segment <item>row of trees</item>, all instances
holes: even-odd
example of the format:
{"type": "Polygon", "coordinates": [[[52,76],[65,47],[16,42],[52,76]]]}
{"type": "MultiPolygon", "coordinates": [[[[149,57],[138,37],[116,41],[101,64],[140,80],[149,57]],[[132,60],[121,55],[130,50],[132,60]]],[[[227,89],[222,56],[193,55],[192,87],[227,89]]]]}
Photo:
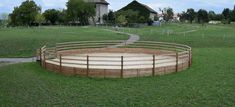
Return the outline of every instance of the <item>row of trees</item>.
{"type": "MultiPolygon", "coordinates": [[[[16,26],[28,26],[46,24],[80,24],[85,25],[89,24],[89,21],[93,21],[95,24],[95,8],[94,4],[89,3],[85,2],[82,0],[69,0],[66,4],[67,9],[62,10],[50,9],[46,10],[43,14],[41,11],[41,7],[40,7],[32,0],[25,0],[19,7],[15,7],[13,11],[9,16],[9,19],[6,21],[1,21],[0,20],[1,26],[3,22],[4,24],[8,23],[9,25],[16,26]]],[[[235,5],[233,10],[231,10],[227,8],[220,14],[216,14],[215,12],[211,11],[207,12],[206,10],[200,9],[200,10],[196,12],[195,10],[191,8],[179,15],[181,22],[188,21],[191,23],[196,22],[201,23],[205,23],[211,20],[214,20],[221,21],[224,23],[230,23],[231,21],[235,21],[235,5]]],[[[107,23],[118,24],[125,25],[133,23],[151,23],[154,21],[149,19],[149,15],[143,13],[147,13],[145,12],[139,11],[135,11],[127,8],[126,10],[124,9],[120,11],[115,12],[111,11],[106,15],[103,16],[103,20],[107,23]]],[[[165,21],[169,21],[173,19],[174,13],[172,8],[163,8],[165,9],[160,9],[162,16],[165,21]]],[[[156,16],[155,20],[156,20],[160,19],[156,16]]],[[[138,10],[142,10],[144,9],[140,9],[138,10]]]]}
{"type": "Polygon", "coordinates": [[[19,7],[15,7],[13,11],[9,16],[10,23],[8,24],[15,26],[31,26],[36,24],[40,24],[44,23],[45,24],[54,24],[58,23],[63,24],[75,23],[79,23],[83,25],[87,25],[89,22],[89,18],[94,16],[95,14],[95,9],[93,4],[87,3],[82,0],[69,0],[66,5],[68,9],[64,10],[49,9],[42,13],[41,12],[41,8],[32,0],[27,0],[23,2],[22,3],[19,7]]]}
{"type": "Polygon", "coordinates": [[[180,17],[180,21],[185,22],[183,21],[187,21],[186,20],[190,22],[190,23],[195,22],[202,23],[206,23],[210,21],[220,21],[225,24],[229,24],[231,21],[235,21],[235,5],[233,10],[228,9],[230,8],[225,8],[221,14],[217,14],[213,11],[211,11],[207,12],[206,10],[202,9],[201,9],[197,12],[193,9],[191,8],[179,15],[180,17]]]}
{"type": "Polygon", "coordinates": [[[163,9],[160,8],[159,10],[161,11],[163,17],[163,21],[164,20],[167,22],[173,19],[174,13],[173,8],[168,7],[163,9]]]}

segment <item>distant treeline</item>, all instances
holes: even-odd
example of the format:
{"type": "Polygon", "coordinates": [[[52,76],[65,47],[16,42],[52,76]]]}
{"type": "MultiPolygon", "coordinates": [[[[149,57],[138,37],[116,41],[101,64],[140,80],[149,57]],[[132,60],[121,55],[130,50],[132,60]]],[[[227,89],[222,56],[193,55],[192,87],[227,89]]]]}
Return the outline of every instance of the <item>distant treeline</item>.
{"type": "Polygon", "coordinates": [[[222,13],[218,14],[217,14],[213,11],[211,11],[207,12],[206,10],[202,9],[201,9],[197,12],[195,12],[195,10],[191,8],[186,11],[187,12],[183,11],[180,15],[179,13],[180,21],[184,22],[187,21],[191,22],[189,23],[195,22],[202,23],[206,23],[210,21],[220,21],[225,24],[230,24],[230,22],[235,22],[235,5],[233,10],[228,9],[230,8],[225,8],[222,13]]]}
{"type": "MultiPolygon", "coordinates": [[[[59,10],[53,9],[49,9],[43,12],[41,11],[41,7],[36,4],[33,0],[25,0],[19,7],[15,7],[12,13],[8,14],[8,19],[5,14],[1,17],[5,17],[0,19],[0,24],[6,26],[6,25],[11,26],[29,26],[52,25],[88,25],[92,20],[94,24],[96,24],[95,19],[95,8],[94,4],[88,3],[81,0],[69,0],[66,4],[67,9],[59,10]]],[[[171,22],[174,17],[174,12],[172,8],[166,8],[160,9],[162,16],[156,15],[154,19],[155,20],[151,20],[144,14],[142,17],[140,13],[144,13],[144,11],[134,11],[129,9],[115,12],[111,11],[103,16],[103,21],[104,19],[105,24],[118,24],[123,26],[134,23],[147,23],[151,24],[154,21],[159,20],[161,16],[165,22],[171,22]]],[[[180,14],[178,16],[181,22],[198,23],[207,23],[212,20],[215,21],[220,21],[225,24],[229,24],[231,21],[235,21],[235,5],[233,10],[228,9],[230,8],[225,8],[221,14],[217,14],[213,11],[207,11],[203,9],[196,11],[191,8],[184,11],[180,14]]]]}

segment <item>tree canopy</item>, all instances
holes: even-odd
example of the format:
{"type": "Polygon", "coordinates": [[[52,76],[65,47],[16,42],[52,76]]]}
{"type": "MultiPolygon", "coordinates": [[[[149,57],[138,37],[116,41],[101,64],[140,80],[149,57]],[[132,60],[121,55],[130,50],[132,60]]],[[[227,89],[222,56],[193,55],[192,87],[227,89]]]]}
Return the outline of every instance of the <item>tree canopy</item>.
{"type": "Polygon", "coordinates": [[[59,22],[59,18],[60,12],[61,11],[53,9],[49,9],[47,10],[43,13],[43,17],[44,16],[46,21],[54,25],[58,20],[59,22]]]}
{"type": "Polygon", "coordinates": [[[192,23],[196,16],[196,11],[195,13],[194,9],[190,8],[191,9],[187,9],[186,18],[186,19],[190,21],[190,23],[192,23]]]}
{"type": "Polygon", "coordinates": [[[36,15],[40,13],[41,9],[39,6],[37,6],[35,2],[31,0],[27,0],[23,2],[22,3],[19,7],[15,7],[12,14],[10,14],[11,22],[12,25],[20,26],[19,25],[23,26],[27,25],[25,26],[30,26],[34,23],[36,19],[36,15]]]}
{"type": "Polygon", "coordinates": [[[197,14],[198,22],[203,24],[209,21],[208,12],[206,10],[202,9],[200,9],[197,14]]]}
{"type": "Polygon", "coordinates": [[[173,19],[174,13],[172,8],[168,7],[163,9],[164,20],[168,22],[169,21],[172,19],[173,19]]]}
{"type": "Polygon", "coordinates": [[[90,17],[94,17],[95,15],[95,8],[94,4],[89,3],[85,2],[82,0],[69,0],[67,3],[67,13],[69,20],[74,22],[79,21],[82,25],[86,25],[89,24],[89,19],[90,17]]]}
{"type": "Polygon", "coordinates": [[[116,20],[115,15],[115,14],[111,9],[108,14],[104,14],[103,16],[103,20],[107,23],[115,23],[115,18],[116,20]]]}
{"type": "Polygon", "coordinates": [[[232,11],[231,12],[231,16],[230,14],[231,18],[231,21],[235,22],[235,4],[234,7],[232,11]]]}
{"type": "Polygon", "coordinates": [[[45,21],[45,17],[41,14],[39,14],[41,13],[37,14],[35,20],[37,24],[38,22],[39,26],[45,21]]]}

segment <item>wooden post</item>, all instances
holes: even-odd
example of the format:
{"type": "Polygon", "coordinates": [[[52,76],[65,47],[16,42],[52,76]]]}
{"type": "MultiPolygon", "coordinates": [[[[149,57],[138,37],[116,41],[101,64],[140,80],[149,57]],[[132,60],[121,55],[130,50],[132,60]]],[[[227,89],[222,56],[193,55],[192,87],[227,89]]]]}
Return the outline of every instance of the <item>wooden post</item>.
{"type": "Polygon", "coordinates": [[[46,68],[46,58],[45,54],[46,52],[44,50],[43,55],[43,63],[45,70],[46,68]]]}
{"type": "Polygon", "coordinates": [[[62,72],[62,55],[60,54],[59,58],[60,62],[60,66],[59,71],[62,72]]]}
{"type": "Polygon", "coordinates": [[[193,59],[192,54],[192,50],[190,50],[190,66],[191,68],[193,61],[192,63],[193,59]]]}
{"type": "Polygon", "coordinates": [[[123,78],[123,56],[121,56],[121,78],[123,78]]]}
{"type": "Polygon", "coordinates": [[[178,72],[178,65],[179,57],[178,52],[176,52],[176,72],[178,72]]]}
{"type": "Polygon", "coordinates": [[[155,55],[153,55],[153,65],[152,76],[155,76],[155,55]]]}
{"type": "Polygon", "coordinates": [[[89,75],[89,55],[87,55],[87,78],[89,75]]]}
{"type": "Polygon", "coordinates": [[[40,64],[42,67],[42,49],[40,47],[39,58],[40,64]]]}
{"type": "Polygon", "coordinates": [[[188,67],[192,66],[191,65],[191,51],[189,51],[189,58],[188,67]]]}

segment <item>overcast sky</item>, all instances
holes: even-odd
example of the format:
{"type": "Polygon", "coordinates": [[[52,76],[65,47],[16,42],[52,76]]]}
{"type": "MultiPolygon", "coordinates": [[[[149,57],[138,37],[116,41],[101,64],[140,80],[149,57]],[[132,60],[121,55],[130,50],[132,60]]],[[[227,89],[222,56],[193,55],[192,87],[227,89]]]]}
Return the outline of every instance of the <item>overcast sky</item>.
{"type": "MultiPolygon", "coordinates": [[[[188,8],[193,8],[197,10],[203,8],[201,9],[211,10],[215,11],[217,13],[221,13],[221,12],[224,8],[228,8],[233,9],[233,8],[235,4],[235,0],[137,0],[140,2],[148,5],[157,11],[161,8],[167,7],[171,7],[173,8],[175,13],[178,13],[184,11],[188,8]]],[[[53,8],[57,9],[61,9],[65,8],[65,5],[68,0],[35,0],[36,3],[41,6],[43,11],[47,9],[53,8]]],[[[13,8],[20,5],[22,1],[26,1],[24,0],[0,0],[0,13],[8,13],[12,12],[13,8]]],[[[110,3],[109,8],[109,9],[116,10],[120,9],[121,7],[125,6],[133,0],[106,0],[110,3]]]]}

